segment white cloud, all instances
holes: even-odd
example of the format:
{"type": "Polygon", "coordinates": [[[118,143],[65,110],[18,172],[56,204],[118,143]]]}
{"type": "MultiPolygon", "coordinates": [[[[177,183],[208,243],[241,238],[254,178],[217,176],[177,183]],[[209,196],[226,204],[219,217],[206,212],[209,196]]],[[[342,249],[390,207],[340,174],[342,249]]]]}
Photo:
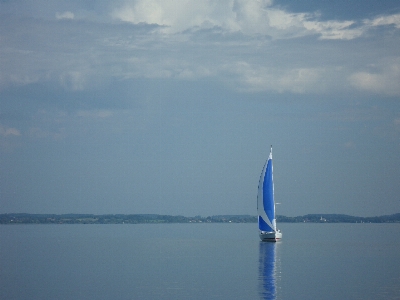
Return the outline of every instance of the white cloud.
{"type": "Polygon", "coordinates": [[[123,6],[114,10],[112,16],[117,19],[136,24],[141,23],[156,24],[168,27],[163,32],[170,33],[177,33],[194,27],[217,26],[231,32],[239,31],[250,35],[259,34],[268,35],[278,39],[318,34],[321,39],[337,39],[350,40],[361,36],[372,26],[388,25],[393,24],[400,29],[400,15],[383,16],[357,24],[354,20],[337,21],[337,20],[320,21],[318,13],[291,13],[279,8],[274,7],[272,1],[248,0],[222,0],[217,2],[208,0],[203,1],[189,0],[139,0],[137,1],[126,1],[123,6]]]}
{"type": "Polygon", "coordinates": [[[17,140],[12,138],[13,137],[17,137],[21,136],[21,132],[17,128],[5,126],[0,124],[0,153],[3,152],[11,152],[17,145],[18,147],[18,142],[17,140]]]}
{"type": "Polygon", "coordinates": [[[350,20],[339,21],[333,20],[322,21],[318,13],[291,13],[273,4],[271,0],[222,0],[218,1],[170,0],[118,0],[116,9],[105,8],[114,18],[125,22],[110,21],[109,16],[99,22],[58,22],[53,18],[55,11],[57,19],[77,18],[71,11],[76,11],[81,19],[81,10],[69,6],[70,12],[59,7],[52,9],[49,19],[13,18],[8,28],[5,20],[0,21],[0,66],[0,87],[55,81],[67,90],[80,91],[108,82],[110,78],[126,79],[139,78],[158,78],[192,80],[208,78],[232,83],[236,87],[248,90],[306,93],[350,88],[394,95],[399,95],[399,62],[389,63],[372,71],[368,66],[374,64],[387,55],[395,56],[400,15],[381,16],[362,21],[350,20]],[[380,34],[381,30],[370,30],[380,26],[390,26],[391,39],[386,39],[384,54],[375,34],[380,34]],[[162,26],[132,25],[123,22],[155,24],[162,26]],[[21,40],[20,36],[30,36],[21,40]],[[360,37],[366,38],[351,41],[360,37]]]}
{"type": "Polygon", "coordinates": [[[364,29],[359,27],[354,28],[350,27],[356,23],[353,21],[328,21],[322,22],[313,20],[315,21],[305,21],[304,24],[305,28],[311,32],[319,33],[321,39],[333,39],[350,40],[359,37],[364,33],[364,29]]]}
{"type": "Polygon", "coordinates": [[[1,71],[0,69],[0,90],[7,87],[11,85],[20,86],[21,86],[37,82],[41,79],[40,78],[37,74],[24,74],[20,72],[17,72],[20,70],[11,70],[13,71],[8,73],[5,71],[1,71]]]}
{"type": "Polygon", "coordinates": [[[371,20],[365,20],[365,24],[372,26],[376,26],[393,25],[397,28],[400,28],[400,14],[393,14],[395,15],[391,15],[381,16],[377,17],[371,20]]]}
{"type": "Polygon", "coordinates": [[[64,88],[69,89],[75,91],[83,90],[85,86],[85,78],[84,74],[80,71],[69,71],[67,72],[63,72],[60,76],[60,81],[62,85],[64,88]]]}
{"type": "MultiPolygon", "coordinates": [[[[113,17],[124,21],[137,24],[139,23],[156,24],[169,27],[168,31],[176,32],[185,30],[192,27],[199,26],[208,21],[214,25],[220,25],[218,21],[213,18],[213,8],[220,6],[219,4],[211,5],[210,1],[201,1],[185,0],[173,1],[151,0],[141,0],[137,1],[128,1],[120,8],[114,10],[112,14],[113,17]]],[[[223,18],[224,12],[219,18],[223,18]]]]}
{"type": "Polygon", "coordinates": [[[383,64],[375,72],[369,71],[365,71],[357,72],[353,74],[349,77],[350,83],[355,87],[361,90],[366,91],[385,94],[390,95],[400,95],[400,58],[398,58],[387,62],[383,64]]]}
{"type": "Polygon", "coordinates": [[[15,128],[4,126],[0,125],[0,135],[5,137],[10,136],[20,136],[21,134],[19,130],[15,128]]]}
{"type": "Polygon", "coordinates": [[[236,66],[238,74],[241,78],[242,86],[243,89],[253,91],[273,91],[281,93],[288,91],[295,93],[304,93],[320,91],[324,88],[320,82],[323,71],[315,68],[299,68],[284,70],[277,70],[276,68],[258,67],[251,66],[245,62],[241,62],[236,66]]]}
{"type": "Polygon", "coordinates": [[[59,13],[57,11],[56,15],[56,19],[60,20],[63,19],[74,19],[74,17],[75,17],[73,13],[69,11],[65,11],[67,12],[59,13]]]}
{"type": "Polygon", "coordinates": [[[316,69],[310,68],[301,68],[299,69],[293,69],[288,71],[284,74],[278,79],[278,85],[281,91],[291,91],[295,93],[302,93],[316,91],[317,89],[316,85],[320,79],[320,71],[316,69]]]}
{"type": "Polygon", "coordinates": [[[305,14],[288,14],[283,11],[269,8],[272,4],[272,1],[248,0],[225,0],[215,1],[207,0],[203,1],[187,0],[140,0],[138,1],[128,1],[121,7],[113,11],[112,16],[120,20],[137,24],[141,23],[156,24],[169,27],[165,32],[174,33],[179,32],[196,27],[208,27],[217,26],[232,32],[239,31],[248,34],[268,34],[272,26],[278,29],[286,28],[294,25],[294,23],[305,14]]]}
{"type": "Polygon", "coordinates": [[[270,9],[266,11],[268,17],[269,25],[270,27],[275,28],[281,30],[286,30],[292,28],[304,28],[303,24],[305,20],[312,17],[312,15],[303,13],[288,13],[282,10],[276,9],[270,9]]]}

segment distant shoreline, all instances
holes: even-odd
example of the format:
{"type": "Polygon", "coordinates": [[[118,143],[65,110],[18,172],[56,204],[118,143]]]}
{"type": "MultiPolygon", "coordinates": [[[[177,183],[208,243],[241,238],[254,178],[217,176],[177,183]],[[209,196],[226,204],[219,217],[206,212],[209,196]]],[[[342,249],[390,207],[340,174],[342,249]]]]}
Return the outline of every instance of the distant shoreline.
{"type": "MultiPolygon", "coordinates": [[[[6,214],[0,214],[0,224],[134,224],[189,223],[257,223],[257,216],[245,215],[220,215],[205,217],[198,216],[192,217],[151,214],[107,214],[103,215],[85,214],[39,214],[17,213],[10,213],[6,214]]],[[[277,214],[277,222],[280,223],[400,223],[400,213],[396,214],[372,217],[360,217],[341,214],[311,214],[294,217],[288,217],[277,214]]]]}

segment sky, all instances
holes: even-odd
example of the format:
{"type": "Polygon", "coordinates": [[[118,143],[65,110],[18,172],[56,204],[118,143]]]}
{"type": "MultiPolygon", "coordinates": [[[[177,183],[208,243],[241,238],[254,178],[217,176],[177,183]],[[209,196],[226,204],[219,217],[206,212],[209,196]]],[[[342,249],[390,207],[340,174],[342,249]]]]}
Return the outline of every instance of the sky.
{"type": "Polygon", "coordinates": [[[0,0],[0,213],[23,213],[160,214],[195,216],[208,216],[226,214],[256,214],[258,179],[272,144],[277,214],[291,216],[318,213],[332,213],[366,216],[400,213],[400,5],[399,1],[257,0],[116,0],[112,1],[74,0],[0,0]]]}

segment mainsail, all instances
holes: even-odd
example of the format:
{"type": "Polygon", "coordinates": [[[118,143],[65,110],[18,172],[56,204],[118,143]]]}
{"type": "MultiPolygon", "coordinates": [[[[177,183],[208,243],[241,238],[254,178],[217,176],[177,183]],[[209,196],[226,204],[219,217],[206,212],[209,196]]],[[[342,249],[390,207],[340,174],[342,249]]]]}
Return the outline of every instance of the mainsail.
{"type": "Polygon", "coordinates": [[[259,183],[258,192],[258,199],[257,203],[258,217],[259,229],[264,232],[276,232],[275,206],[274,199],[273,171],[272,158],[272,145],[270,154],[261,174],[259,183]]]}

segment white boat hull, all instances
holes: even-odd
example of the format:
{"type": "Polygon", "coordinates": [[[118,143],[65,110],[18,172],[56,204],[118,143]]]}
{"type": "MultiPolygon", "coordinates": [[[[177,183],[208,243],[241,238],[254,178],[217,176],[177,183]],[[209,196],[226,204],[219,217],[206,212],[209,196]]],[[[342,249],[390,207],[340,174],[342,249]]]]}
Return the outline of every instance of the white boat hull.
{"type": "Polygon", "coordinates": [[[259,236],[260,236],[261,241],[266,242],[275,242],[281,240],[282,236],[282,233],[279,231],[275,232],[260,232],[259,236]]]}

